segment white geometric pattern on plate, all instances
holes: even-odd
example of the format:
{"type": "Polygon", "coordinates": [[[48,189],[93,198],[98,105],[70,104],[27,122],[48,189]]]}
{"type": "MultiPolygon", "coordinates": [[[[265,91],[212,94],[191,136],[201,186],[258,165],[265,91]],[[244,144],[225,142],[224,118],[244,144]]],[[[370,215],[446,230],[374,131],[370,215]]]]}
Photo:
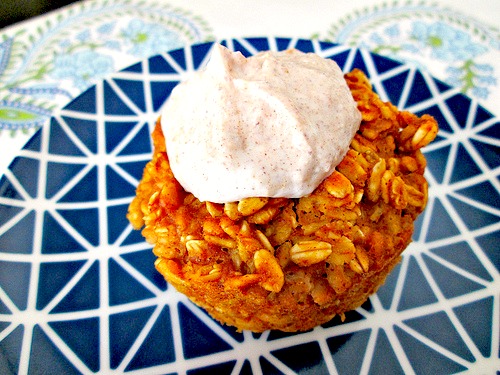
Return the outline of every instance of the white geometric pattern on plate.
{"type": "Polygon", "coordinates": [[[441,373],[493,371],[499,368],[499,267],[498,242],[500,229],[498,120],[471,100],[454,89],[411,67],[357,49],[314,41],[279,38],[248,38],[223,42],[247,55],[266,49],[296,48],[334,58],[345,71],[357,66],[365,70],[378,93],[403,108],[435,115],[441,126],[438,139],[426,149],[430,190],[429,206],[417,223],[415,240],[381,290],[359,309],[347,314],[347,321],[341,325],[338,319],[308,332],[289,335],[274,331],[254,334],[223,327],[167,285],[155,271],[149,245],[128,224],[124,215],[151,150],[149,135],[164,100],[183,75],[204,64],[211,44],[203,44],[162,54],[132,66],[89,89],[54,116],[51,122],[30,140],[0,182],[0,373],[38,373],[149,372],[198,374],[214,372],[231,374],[266,373],[441,373]]]}

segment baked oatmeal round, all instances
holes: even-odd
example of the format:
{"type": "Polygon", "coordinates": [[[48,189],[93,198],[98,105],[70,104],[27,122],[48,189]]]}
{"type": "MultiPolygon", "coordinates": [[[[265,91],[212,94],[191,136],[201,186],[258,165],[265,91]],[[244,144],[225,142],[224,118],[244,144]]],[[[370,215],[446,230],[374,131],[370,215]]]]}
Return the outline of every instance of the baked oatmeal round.
{"type": "Polygon", "coordinates": [[[359,306],[381,285],[411,240],[414,222],[427,203],[427,182],[423,176],[426,161],[420,149],[434,139],[438,129],[436,121],[430,116],[418,117],[408,112],[400,112],[392,103],[385,103],[373,92],[366,76],[358,69],[344,76],[362,115],[362,123],[346,155],[335,171],[310,194],[297,199],[254,197],[223,204],[201,202],[181,187],[170,169],[163,135],[159,120],[153,133],[154,155],[146,167],[136,195],[129,208],[128,217],[134,228],[140,229],[148,242],[154,244],[155,266],[168,282],[221,322],[246,330],[261,332],[265,330],[300,331],[310,329],[359,306]]]}

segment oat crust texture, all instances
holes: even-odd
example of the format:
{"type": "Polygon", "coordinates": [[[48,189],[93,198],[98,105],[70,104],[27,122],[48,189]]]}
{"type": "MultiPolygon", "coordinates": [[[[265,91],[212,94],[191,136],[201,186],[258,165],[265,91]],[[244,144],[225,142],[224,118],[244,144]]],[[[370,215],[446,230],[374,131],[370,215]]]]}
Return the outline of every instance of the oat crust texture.
{"type": "Polygon", "coordinates": [[[159,120],[152,135],[154,146],[153,158],[146,166],[127,216],[135,229],[141,229],[146,240],[154,246],[153,251],[157,258],[155,266],[168,282],[219,321],[242,330],[261,332],[265,330],[302,331],[310,329],[358,307],[382,285],[387,275],[400,260],[401,254],[410,242],[415,220],[426,206],[428,185],[423,175],[427,163],[420,149],[435,139],[438,129],[436,121],[426,114],[421,117],[399,110],[393,104],[384,102],[374,93],[366,76],[359,69],[344,75],[362,116],[361,125],[345,157],[333,173],[320,184],[311,194],[298,199],[254,197],[224,204],[202,202],[183,190],[171,172],[159,120]]]}

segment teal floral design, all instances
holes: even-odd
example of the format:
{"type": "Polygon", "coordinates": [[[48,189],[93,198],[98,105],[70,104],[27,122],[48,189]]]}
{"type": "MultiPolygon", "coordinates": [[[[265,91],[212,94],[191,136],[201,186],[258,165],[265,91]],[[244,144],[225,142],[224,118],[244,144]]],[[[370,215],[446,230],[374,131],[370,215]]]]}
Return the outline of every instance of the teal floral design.
{"type": "Polygon", "coordinates": [[[191,43],[212,40],[211,28],[203,19],[179,8],[174,8],[167,4],[153,0],[90,0],[76,3],[67,8],[31,22],[32,27],[21,26],[0,34],[0,101],[4,100],[0,109],[0,137],[5,133],[15,136],[20,131],[32,131],[49,118],[55,108],[60,108],[73,98],[108,74],[146,57],[191,43]]]}
{"type": "Polygon", "coordinates": [[[498,83],[500,72],[498,68],[498,58],[500,50],[500,35],[498,29],[482,23],[467,15],[425,1],[405,1],[383,2],[373,6],[361,8],[347,15],[332,25],[325,35],[318,33],[315,37],[329,41],[367,49],[378,54],[409,63],[458,88],[465,94],[474,96],[495,108],[499,98],[498,83]]]}
{"type": "Polygon", "coordinates": [[[141,19],[134,19],[129,22],[127,27],[122,30],[122,34],[125,39],[131,46],[128,51],[131,54],[141,57],[148,57],[165,51],[182,47],[182,43],[181,40],[177,34],[157,24],[143,22],[141,19]]]}
{"type": "Polygon", "coordinates": [[[485,99],[489,96],[490,92],[489,88],[497,85],[497,79],[493,76],[494,70],[492,66],[488,64],[478,64],[471,60],[467,60],[457,67],[452,66],[447,68],[448,77],[447,82],[455,86],[462,86],[462,91],[466,92],[470,90],[472,94],[480,98],[485,99]]]}
{"type": "Polygon", "coordinates": [[[5,129],[6,130],[14,131],[20,129],[26,128],[26,124],[33,128],[40,128],[52,111],[37,106],[19,101],[14,101],[0,100],[0,131],[5,129]]]}
{"type": "Polygon", "coordinates": [[[487,48],[479,44],[473,42],[468,34],[442,22],[428,23],[419,21],[412,24],[411,38],[421,45],[421,47],[432,49],[431,56],[437,59],[452,62],[470,60],[487,51],[487,48]]]}
{"type": "Polygon", "coordinates": [[[7,66],[9,59],[10,53],[12,46],[12,40],[11,38],[7,38],[2,42],[0,44],[0,75],[1,75],[7,66]]]}
{"type": "Polygon", "coordinates": [[[413,21],[408,29],[402,29],[399,24],[392,24],[379,31],[371,32],[367,39],[361,43],[361,46],[370,49],[376,53],[391,56],[398,56],[400,59],[418,64],[418,57],[426,53],[430,58],[448,65],[445,71],[446,76],[442,78],[452,86],[460,87],[463,93],[470,93],[479,98],[486,99],[490,94],[490,89],[497,84],[493,66],[487,63],[477,63],[476,59],[488,51],[486,47],[473,41],[470,35],[459,29],[439,21],[433,22],[413,21]]]}
{"type": "Polygon", "coordinates": [[[436,59],[455,64],[455,66],[451,66],[446,69],[447,76],[446,81],[452,85],[461,87],[464,93],[470,92],[477,97],[485,99],[489,94],[489,86],[496,86],[496,80],[493,74],[493,67],[488,64],[479,64],[475,63],[474,59],[487,51],[487,48],[472,41],[469,34],[441,22],[430,23],[418,22],[414,22],[411,34],[411,38],[421,45],[422,47],[431,49],[431,56],[436,59]]]}
{"type": "Polygon", "coordinates": [[[61,79],[71,79],[73,83],[78,89],[83,90],[87,88],[93,80],[101,78],[114,71],[113,64],[113,59],[107,55],[101,54],[91,50],[84,50],[68,55],[60,55],[56,57],[51,74],[52,78],[61,79]]]}
{"type": "Polygon", "coordinates": [[[402,32],[401,32],[399,24],[394,24],[387,27],[383,30],[382,34],[376,33],[372,33],[370,36],[370,42],[376,46],[367,45],[366,43],[361,43],[361,46],[367,48],[372,48],[373,52],[380,54],[394,54],[399,52],[406,51],[412,53],[417,53],[418,49],[415,45],[409,42],[401,42],[401,38],[402,32]]]}

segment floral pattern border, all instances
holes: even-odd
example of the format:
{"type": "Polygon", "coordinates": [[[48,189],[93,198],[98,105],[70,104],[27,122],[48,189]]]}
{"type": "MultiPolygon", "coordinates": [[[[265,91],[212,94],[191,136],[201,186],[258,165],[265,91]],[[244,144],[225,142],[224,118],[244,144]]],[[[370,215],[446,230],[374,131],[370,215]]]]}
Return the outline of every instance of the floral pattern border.
{"type": "Polygon", "coordinates": [[[103,1],[91,0],[76,3],[64,10],[46,18],[33,28],[7,29],[0,37],[0,136],[7,134],[11,136],[21,133],[30,133],[40,127],[50,116],[55,108],[61,107],[103,77],[136,61],[163,51],[182,47],[187,44],[213,40],[212,30],[204,19],[184,10],[150,0],[107,0],[103,1]]]}
{"type": "Polygon", "coordinates": [[[373,52],[415,65],[441,79],[452,86],[459,87],[463,93],[480,100],[487,107],[494,108],[491,104],[500,100],[498,85],[500,77],[500,30],[482,24],[470,17],[452,10],[423,2],[409,2],[401,3],[396,1],[362,9],[354,12],[333,25],[324,33],[318,33],[316,37],[328,41],[367,48],[373,52]]]}

